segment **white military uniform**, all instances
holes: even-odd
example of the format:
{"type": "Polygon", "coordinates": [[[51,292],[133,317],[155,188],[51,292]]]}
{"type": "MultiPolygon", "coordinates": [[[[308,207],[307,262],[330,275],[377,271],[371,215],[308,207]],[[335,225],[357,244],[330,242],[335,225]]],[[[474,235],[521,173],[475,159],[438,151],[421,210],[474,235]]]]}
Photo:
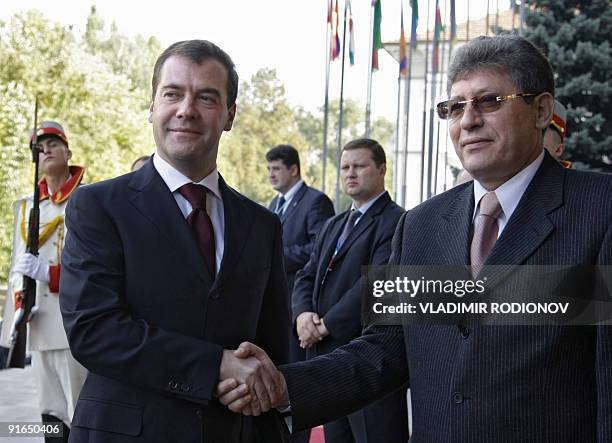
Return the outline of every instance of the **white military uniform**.
{"type": "MultiPolygon", "coordinates": [[[[61,253],[64,245],[65,233],[64,215],[68,197],[81,181],[83,174],[83,168],[76,166],[70,166],[71,177],[62,188],[49,197],[47,192],[46,181],[41,180],[39,256],[50,263],[50,282],[37,281],[36,302],[38,309],[28,324],[28,349],[32,354],[32,362],[38,385],[40,413],[53,415],[70,425],[76,403],[87,373],[86,369],[73,359],[71,354],[62,321],[59,303],[59,275],[61,268],[61,253]]],[[[19,256],[26,251],[29,213],[33,202],[33,196],[29,195],[14,202],[13,207],[15,221],[11,262],[11,270],[19,256]]],[[[7,299],[4,310],[4,318],[0,343],[7,347],[14,313],[14,294],[23,289],[23,275],[12,271],[9,275],[7,299]]]]}

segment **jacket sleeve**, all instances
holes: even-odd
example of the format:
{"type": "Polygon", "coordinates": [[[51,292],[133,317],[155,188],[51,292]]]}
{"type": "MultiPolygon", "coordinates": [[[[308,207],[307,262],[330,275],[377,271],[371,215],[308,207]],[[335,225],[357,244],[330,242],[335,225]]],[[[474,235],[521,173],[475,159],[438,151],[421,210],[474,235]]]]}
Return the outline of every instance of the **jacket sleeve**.
{"type": "MultiPolygon", "coordinates": [[[[596,362],[597,406],[597,443],[612,441],[612,325],[597,325],[596,362]]],[[[603,277],[600,283],[603,287],[604,294],[609,301],[612,297],[612,223],[608,228],[598,256],[597,264],[603,277]]]]}
{"type": "MultiPolygon", "coordinates": [[[[305,266],[297,272],[291,299],[292,299],[292,322],[294,325],[297,318],[302,312],[315,312],[313,297],[315,289],[315,285],[323,244],[332,224],[330,219],[324,225],[316,239],[314,247],[309,259],[305,266]]],[[[295,334],[295,327],[293,331],[295,334]]]]}
{"type": "Polygon", "coordinates": [[[283,263],[282,248],[282,234],[280,221],[275,217],[275,230],[273,252],[272,267],[267,285],[258,323],[256,343],[266,352],[275,364],[281,364],[288,361],[289,340],[291,327],[287,293],[288,289],[283,263]]]}
{"type": "Polygon", "coordinates": [[[325,194],[319,194],[311,206],[306,209],[306,213],[305,228],[307,236],[307,241],[302,244],[287,245],[284,249],[285,264],[287,272],[294,272],[302,268],[308,260],[314,248],[315,239],[322,226],[325,221],[334,216],[334,211],[332,203],[325,194]]]}
{"type": "Polygon", "coordinates": [[[218,380],[218,374],[223,348],[216,344],[150,325],[146,320],[133,317],[126,301],[124,259],[122,240],[106,207],[87,186],[77,190],[69,201],[66,213],[67,236],[62,258],[60,305],[71,351],[75,358],[91,372],[149,390],[201,404],[205,404],[211,399],[218,380]]]}

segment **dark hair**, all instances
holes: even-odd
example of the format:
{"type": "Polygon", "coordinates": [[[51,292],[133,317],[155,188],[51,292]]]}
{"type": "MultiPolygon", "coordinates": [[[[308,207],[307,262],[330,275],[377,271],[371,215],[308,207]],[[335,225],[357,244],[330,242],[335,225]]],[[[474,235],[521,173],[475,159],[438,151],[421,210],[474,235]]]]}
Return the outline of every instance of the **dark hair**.
{"type": "Polygon", "coordinates": [[[143,155],[145,156],[141,156],[134,160],[130,168],[131,172],[134,168],[134,167],[138,162],[145,161],[149,160],[151,156],[149,155],[143,155]]]}
{"type": "Polygon", "coordinates": [[[508,75],[518,90],[517,92],[538,93],[548,92],[554,96],[554,78],[551,66],[545,55],[529,41],[524,38],[514,34],[506,34],[491,37],[479,36],[458,49],[449,67],[447,91],[450,95],[450,89],[454,83],[464,78],[471,73],[482,70],[491,70],[508,75]]]}
{"type": "Polygon", "coordinates": [[[227,71],[228,76],[227,93],[227,104],[228,108],[234,105],[237,97],[238,89],[238,75],[233,62],[228,54],[220,48],[211,42],[204,40],[187,40],[174,43],[171,45],[160,55],[155,63],[152,80],[152,100],[154,100],[157,88],[159,83],[161,70],[166,60],[172,56],[179,56],[187,58],[193,62],[199,64],[208,59],[214,59],[223,64],[227,71]]]}
{"type": "Polygon", "coordinates": [[[293,165],[297,165],[298,173],[300,173],[300,163],[298,151],[294,147],[290,145],[285,144],[281,144],[269,150],[266,154],[266,160],[269,162],[279,160],[288,168],[293,165]]]}
{"type": "Polygon", "coordinates": [[[372,139],[366,138],[362,138],[358,139],[355,139],[349,142],[343,147],[343,151],[346,151],[358,149],[368,149],[371,153],[374,161],[377,167],[379,167],[383,164],[386,164],[386,156],[384,151],[382,147],[378,141],[372,139]]]}

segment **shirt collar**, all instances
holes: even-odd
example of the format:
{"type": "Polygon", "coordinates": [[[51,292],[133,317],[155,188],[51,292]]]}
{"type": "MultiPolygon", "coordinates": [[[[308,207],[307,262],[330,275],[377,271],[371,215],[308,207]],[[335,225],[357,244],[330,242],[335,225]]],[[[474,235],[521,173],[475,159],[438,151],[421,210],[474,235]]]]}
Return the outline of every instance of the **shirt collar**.
{"type": "MultiPolygon", "coordinates": [[[[171,191],[171,192],[175,192],[182,186],[188,183],[193,183],[193,181],[177,170],[160,156],[156,154],[153,157],[153,165],[163,180],[171,191]]],[[[218,198],[222,200],[219,187],[219,176],[217,168],[215,167],[212,172],[197,184],[203,185],[207,188],[218,198]]]]}
{"type": "MultiPolygon", "coordinates": [[[[544,149],[539,156],[530,164],[504,183],[494,190],[502,208],[504,216],[509,219],[516,208],[521,198],[543,161],[544,157],[544,149]]],[[[482,197],[489,191],[485,188],[476,180],[474,180],[474,216],[476,215],[479,203],[482,197]]]]}
{"type": "Polygon", "coordinates": [[[351,210],[355,209],[359,211],[362,215],[366,213],[375,203],[383,194],[385,194],[386,190],[384,190],[376,196],[371,199],[360,207],[361,208],[356,208],[353,201],[351,206],[351,210]]]}
{"type": "Polygon", "coordinates": [[[285,201],[288,201],[292,199],[304,183],[304,179],[301,179],[296,183],[288,190],[286,194],[281,194],[279,195],[285,197],[285,201]]]}

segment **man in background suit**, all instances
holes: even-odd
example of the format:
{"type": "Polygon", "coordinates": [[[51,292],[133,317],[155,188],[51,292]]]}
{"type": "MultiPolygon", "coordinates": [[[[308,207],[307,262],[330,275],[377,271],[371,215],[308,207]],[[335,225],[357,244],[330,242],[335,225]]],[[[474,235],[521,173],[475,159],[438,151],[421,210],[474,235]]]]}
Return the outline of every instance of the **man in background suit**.
{"type": "Polygon", "coordinates": [[[310,256],[317,235],[325,221],[334,216],[334,209],[331,200],[323,193],[307,185],[301,177],[300,161],[298,151],[291,145],[279,145],[266,152],[268,175],[272,187],[280,193],[271,202],[268,208],[279,216],[283,230],[283,242],[285,271],[290,295],[292,291],[296,272],[304,267],[310,256]]]}
{"type": "MultiPolygon", "coordinates": [[[[157,149],[153,159],[136,172],[79,189],[73,196],[67,210],[67,234],[61,281],[61,308],[71,352],[90,371],[76,407],[69,441],[140,442],[275,442],[281,439],[278,417],[271,412],[255,419],[232,414],[213,397],[217,380],[232,377],[251,386],[266,406],[276,397],[265,390],[273,381],[258,377],[262,365],[255,359],[237,359],[230,350],[249,339],[266,349],[275,363],[287,361],[289,322],[286,281],[283,268],[281,228],[278,218],[229,187],[218,173],[216,163],[219,140],[223,132],[231,130],[236,110],[238,79],[232,59],[216,45],[201,39],[174,43],[161,54],[154,68],[150,117],[157,149]]],[[[252,412],[260,414],[257,403],[252,412]]]]}
{"type": "MultiPolygon", "coordinates": [[[[508,273],[514,265],[560,265],[566,272],[548,275],[548,283],[562,285],[573,281],[581,270],[603,271],[609,297],[612,250],[612,176],[566,169],[543,150],[542,137],[553,115],[554,81],[550,63],[538,49],[520,36],[480,37],[459,48],[449,68],[449,100],[438,105],[439,115],[449,120],[449,133],[464,168],[474,177],[474,181],[460,185],[420,205],[403,215],[394,238],[390,264],[408,266],[431,265],[469,265],[474,277],[492,276],[491,286],[501,289],[515,283],[508,273]],[[497,270],[491,265],[509,265],[497,270]]],[[[293,428],[298,429],[338,417],[373,401],[409,379],[413,409],[413,440],[420,443],[455,442],[612,442],[612,325],[543,326],[487,326],[471,325],[427,326],[376,326],[368,329],[362,337],[322,358],[282,367],[281,388],[288,393],[278,403],[290,404],[293,428]]],[[[218,390],[222,402],[238,412],[251,398],[245,385],[237,386],[231,380],[220,383],[218,390]]],[[[602,282],[595,275],[580,288],[580,296],[588,299],[597,296],[594,287],[602,282]]],[[[238,356],[254,355],[266,362],[265,353],[251,344],[242,344],[238,356]]],[[[541,288],[534,285],[532,292],[536,296],[541,288]]]]}
{"type": "MultiPolygon", "coordinates": [[[[300,162],[298,151],[292,146],[288,145],[279,145],[266,152],[268,175],[272,187],[280,193],[270,202],[269,209],[277,214],[281,221],[283,233],[283,240],[284,262],[287,280],[289,297],[288,302],[291,306],[291,298],[296,272],[304,266],[310,257],[316,237],[323,223],[334,215],[333,204],[325,194],[307,185],[301,177],[300,162]]],[[[305,360],[305,350],[300,347],[298,338],[292,334],[289,338],[289,354],[291,362],[301,361],[305,360]]],[[[311,433],[307,430],[292,436],[292,442],[297,443],[308,442],[311,433]]]]}
{"type": "MultiPolygon", "coordinates": [[[[303,347],[307,348],[307,358],[311,358],[328,353],[361,335],[362,266],[387,264],[391,250],[391,240],[398,221],[404,211],[392,201],[385,187],[386,160],[384,150],[377,141],[369,139],[357,139],[348,143],[343,149],[341,159],[341,177],[344,191],[352,200],[351,208],[328,221],[324,226],[317,238],[314,250],[306,266],[298,272],[292,298],[292,315],[297,334],[303,347]]],[[[406,389],[399,389],[388,397],[350,415],[324,425],[326,443],[340,443],[405,442],[408,438],[406,389]]]]}

